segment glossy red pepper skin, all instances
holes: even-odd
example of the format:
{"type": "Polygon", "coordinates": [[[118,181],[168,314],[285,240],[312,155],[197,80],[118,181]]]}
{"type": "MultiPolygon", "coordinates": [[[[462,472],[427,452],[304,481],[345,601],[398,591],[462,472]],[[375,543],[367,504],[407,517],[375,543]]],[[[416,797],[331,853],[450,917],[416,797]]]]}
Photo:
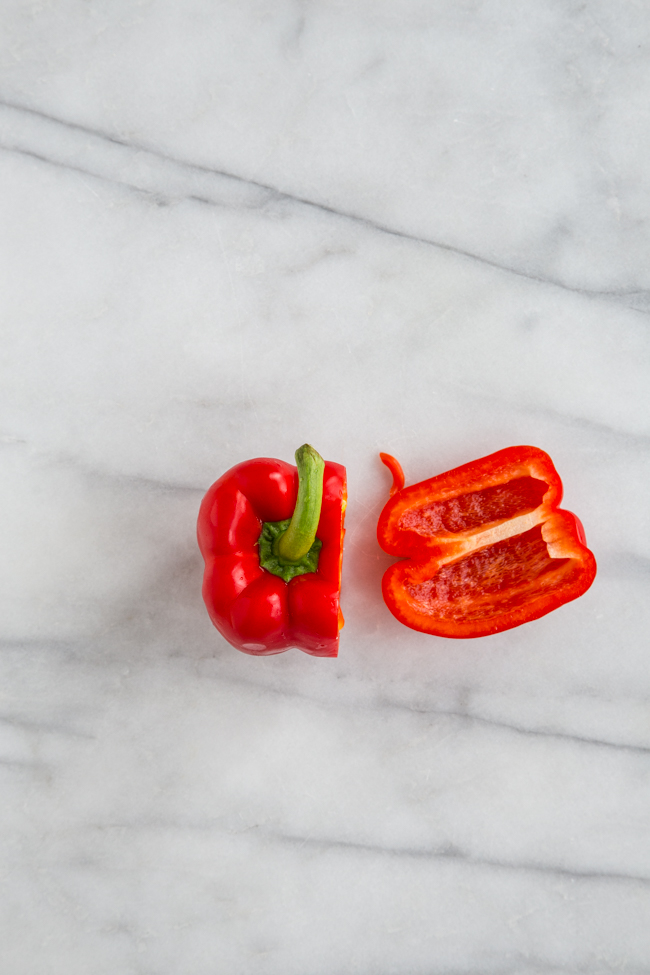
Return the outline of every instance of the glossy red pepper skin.
{"type": "Polygon", "coordinates": [[[289,583],[260,567],[257,542],[264,522],[276,522],[291,518],[296,502],[298,487],[298,468],[280,460],[259,458],[235,466],[212,485],[202,501],[197,528],[199,546],[205,562],[203,597],[211,620],[226,640],[239,650],[252,655],[270,655],[296,647],[313,656],[336,657],[343,618],[339,608],[344,516],[346,501],[346,471],[341,465],[325,461],[322,507],[316,535],[322,542],[317,571],[294,577],[289,583]]]}
{"type": "Polygon", "coordinates": [[[562,497],[562,483],[549,456],[538,448],[522,445],[503,450],[404,489],[400,465],[386,454],[381,456],[393,472],[395,481],[392,493],[378,520],[378,541],[385,552],[404,558],[387,569],[381,584],[386,605],[401,623],[422,632],[450,638],[473,638],[501,632],[540,617],[585,593],[596,575],[596,560],[586,545],[583,527],[575,515],[558,507],[562,497]]]}

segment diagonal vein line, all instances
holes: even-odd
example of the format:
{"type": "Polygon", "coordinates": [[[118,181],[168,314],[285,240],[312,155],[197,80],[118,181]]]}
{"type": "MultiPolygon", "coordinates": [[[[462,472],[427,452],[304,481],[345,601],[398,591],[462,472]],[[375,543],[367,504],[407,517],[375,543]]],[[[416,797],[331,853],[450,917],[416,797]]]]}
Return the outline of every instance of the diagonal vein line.
{"type": "MultiPolygon", "coordinates": [[[[103,130],[75,123],[9,100],[0,100],[0,106],[58,125],[70,130],[89,135],[135,152],[143,152],[164,161],[197,173],[202,173],[227,179],[245,186],[264,191],[277,200],[290,202],[350,221],[383,234],[437,249],[526,280],[590,298],[621,299],[648,298],[650,293],[644,288],[620,289],[588,289],[570,285],[560,279],[537,274],[532,271],[501,263],[479,254],[455,245],[414,234],[376,221],[362,215],[295,194],[266,183],[221,169],[185,160],[140,143],[120,138],[103,130]]],[[[6,146],[0,146],[6,150],[28,155],[45,162],[144,192],[140,188],[128,183],[106,177],[80,167],[56,161],[33,152],[6,146]]],[[[188,196],[198,202],[214,205],[213,201],[200,196],[188,196]]],[[[645,315],[650,314],[648,310],[633,306],[628,306],[633,310],[645,315]]]]}
{"type": "MultiPolygon", "coordinates": [[[[477,855],[450,844],[435,846],[398,846],[330,836],[296,833],[270,828],[263,823],[254,823],[243,828],[225,829],[227,837],[250,836],[255,843],[266,844],[271,843],[292,848],[298,851],[311,849],[316,853],[327,853],[333,851],[347,851],[364,855],[418,861],[432,861],[507,873],[516,873],[565,878],[574,881],[590,881],[610,883],[626,883],[650,887],[650,876],[639,871],[611,870],[564,866],[554,862],[546,863],[534,860],[511,860],[477,855]]],[[[102,830],[145,831],[188,831],[196,833],[224,834],[223,820],[219,817],[197,820],[179,818],[173,819],[121,820],[91,824],[89,828],[102,830]]]]}
{"type": "Polygon", "coordinates": [[[537,737],[642,755],[650,755],[650,746],[615,742],[605,739],[599,739],[551,729],[531,728],[470,713],[451,710],[413,706],[393,700],[383,699],[375,703],[354,701],[352,705],[341,701],[329,701],[283,688],[261,683],[252,679],[219,675],[217,679],[223,682],[283,697],[307,701],[323,708],[336,709],[347,709],[351,706],[358,710],[406,712],[417,715],[456,719],[465,723],[483,725],[507,732],[533,738],[537,737]]]}
{"type": "Polygon", "coordinates": [[[627,882],[650,887],[650,876],[640,873],[629,873],[622,871],[610,871],[563,867],[556,864],[545,864],[532,861],[508,861],[475,856],[456,849],[439,849],[423,847],[395,847],[345,840],[313,837],[263,830],[262,834],[281,843],[301,848],[310,847],[316,850],[323,851],[339,849],[390,857],[443,861],[507,872],[517,872],[565,877],[572,880],[589,880],[611,882],[627,882]]]}
{"type": "Polygon", "coordinates": [[[28,157],[55,167],[78,173],[98,179],[116,185],[148,195],[148,191],[135,186],[131,183],[102,175],[95,172],[90,169],[69,163],[60,161],[53,159],[31,150],[5,145],[0,143],[0,149],[7,152],[28,157]]]}
{"type": "Polygon", "coordinates": [[[578,735],[566,732],[558,732],[542,728],[528,728],[481,716],[451,711],[421,711],[409,708],[415,713],[436,714],[458,718],[470,722],[513,732],[524,736],[548,738],[596,747],[628,752],[645,755],[650,755],[650,747],[625,743],[618,743],[607,740],[578,735]]]}

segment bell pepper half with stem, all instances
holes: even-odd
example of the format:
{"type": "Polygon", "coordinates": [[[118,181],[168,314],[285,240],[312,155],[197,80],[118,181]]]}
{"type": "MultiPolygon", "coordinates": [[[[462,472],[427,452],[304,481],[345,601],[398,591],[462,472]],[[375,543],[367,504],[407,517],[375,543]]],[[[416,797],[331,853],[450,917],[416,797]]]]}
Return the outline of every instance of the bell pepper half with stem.
{"type": "Polygon", "coordinates": [[[197,527],[199,546],[205,562],[203,596],[210,618],[222,635],[236,648],[251,655],[270,655],[296,647],[314,656],[337,657],[343,618],[339,606],[346,492],[346,472],[344,466],[326,461],[307,443],[295,451],[296,467],[277,459],[259,458],[236,465],[215,482],[202,500],[197,527]]]}
{"type": "Polygon", "coordinates": [[[385,552],[403,559],[389,567],[382,580],[383,597],[392,614],[405,625],[422,632],[450,638],[473,638],[501,632],[540,617],[583,594],[593,582],[597,564],[586,544],[583,527],[575,515],[558,507],[562,497],[562,482],[548,454],[532,445],[508,448],[406,488],[400,464],[389,454],[379,455],[394,475],[391,495],[378,520],[378,540],[385,552]]]}

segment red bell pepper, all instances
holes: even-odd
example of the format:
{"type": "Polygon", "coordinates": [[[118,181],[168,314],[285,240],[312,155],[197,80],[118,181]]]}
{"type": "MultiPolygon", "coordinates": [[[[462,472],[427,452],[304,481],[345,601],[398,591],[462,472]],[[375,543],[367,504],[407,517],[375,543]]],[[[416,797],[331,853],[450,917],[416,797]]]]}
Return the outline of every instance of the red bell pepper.
{"type": "Polygon", "coordinates": [[[533,446],[510,447],[404,489],[402,467],[388,454],[379,455],[395,477],[390,497],[378,520],[378,541],[386,553],[405,558],[388,568],[382,580],[383,597],[390,611],[405,625],[423,632],[451,638],[471,638],[497,633],[540,617],[586,592],[596,575],[596,562],[586,545],[583,527],[575,515],[559,508],[563,486],[549,456],[533,446]]]}
{"type": "Polygon", "coordinates": [[[336,657],[343,620],[339,605],[346,490],[346,468],[323,460],[313,448],[305,444],[296,451],[297,468],[280,460],[260,458],[236,465],[212,485],[201,504],[197,529],[199,545],[205,561],[203,597],[213,624],[234,647],[253,655],[270,655],[295,647],[315,656],[336,657]]]}

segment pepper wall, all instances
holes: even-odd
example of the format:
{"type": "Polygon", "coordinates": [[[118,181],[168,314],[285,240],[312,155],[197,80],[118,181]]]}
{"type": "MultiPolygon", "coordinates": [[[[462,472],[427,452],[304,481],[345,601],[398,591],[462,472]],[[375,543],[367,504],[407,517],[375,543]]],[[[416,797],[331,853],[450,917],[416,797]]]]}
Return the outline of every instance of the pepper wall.
{"type": "Polygon", "coordinates": [[[0,10],[0,187],[2,243],[0,701],[0,970],[8,975],[597,975],[650,972],[650,699],[649,632],[650,332],[650,12],[645,4],[419,0],[219,0],[64,0],[49,4],[4,0],[0,10]],[[548,451],[565,483],[565,505],[580,516],[600,571],[589,593],[538,621],[487,639],[450,641],[405,629],[383,605],[379,582],[391,559],[378,548],[374,530],[391,482],[378,451],[398,456],[409,484],[516,443],[548,451]],[[236,652],[213,629],[201,601],[202,562],[194,535],[199,502],[209,485],[234,463],[260,455],[288,460],[305,440],[348,469],[349,493],[342,604],[346,620],[339,659],[315,659],[296,651],[259,659],[236,652]]]}

